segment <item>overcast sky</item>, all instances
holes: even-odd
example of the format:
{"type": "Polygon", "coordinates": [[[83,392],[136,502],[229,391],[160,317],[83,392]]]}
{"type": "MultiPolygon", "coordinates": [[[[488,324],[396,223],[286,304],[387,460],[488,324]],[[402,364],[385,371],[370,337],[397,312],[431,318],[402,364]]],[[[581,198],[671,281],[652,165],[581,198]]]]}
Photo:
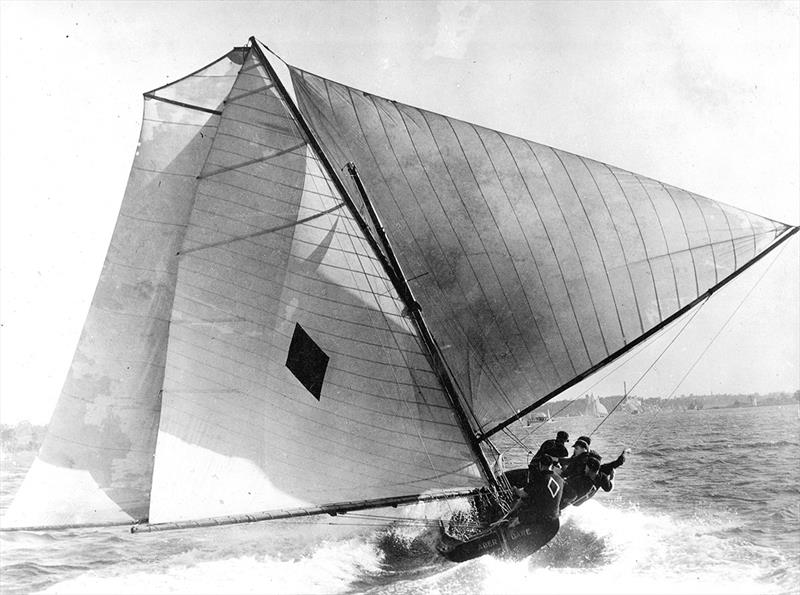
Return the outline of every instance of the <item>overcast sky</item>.
{"type": "MultiPolygon", "coordinates": [[[[26,418],[42,424],[49,419],[68,369],[113,229],[137,143],[142,111],[142,93],[194,71],[255,35],[289,62],[310,71],[382,95],[594,158],[796,226],[800,221],[798,2],[607,3],[445,2],[440,3],[134,2],[106,3],[0,2],[0,324],[0,418],[6,424],[26,418]]],[[[768,257],[711,301],[635,391],[645,396],[690,393],[796,390],[800,384],[799,242],[795,236],[777,258],[768,257]],[[677,384],[762,275],[762,279],[682,384],[677,384]]],[[[592,389],[602,394],[621,392],[623,379],[632,385],[645,364],[635,363],[592,389]]],[[[646,361],[651,363],[660,346],[652,347],[646,361]]]]}

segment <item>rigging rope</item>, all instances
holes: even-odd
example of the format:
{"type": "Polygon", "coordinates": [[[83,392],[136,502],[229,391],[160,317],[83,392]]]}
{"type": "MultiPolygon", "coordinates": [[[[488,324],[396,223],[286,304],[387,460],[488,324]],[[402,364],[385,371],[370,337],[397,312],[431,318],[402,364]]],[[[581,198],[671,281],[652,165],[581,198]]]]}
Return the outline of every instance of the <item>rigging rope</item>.
{"type": "Polygon", "coordinates": [[[257,42],[272,55],[286,66],[290,66],[286,61],[282,59],[282,57],[272,50],[265,44],[261,41],[254,37],[250,39],[252,39],[257,42]]]}
{"type": "Polygon", "coordinates": [[[639,377],[622,398],[612,409],[589,434],[590,437],[610,418],[613,413],[620,405],[624,401],[626,396],[638,385],[663,356],[667,351],[681,335],[691,322],[708,302],[711,296],[709,295],[694,311],[678,332],[664,348],[658,356],[639,377]]]}
{"type": "MultiPolygon", "coordinates": [[[[666,398],[667,399],[671,398],[700,361],[717,338],[727,326],[732,319],[772,267],[782,254],[786,247],[785,243],[753,285],[743,297],[737,306],[731,313],[723,324],[686,372],[676,384],[666,398]]],[[[647,431],[653,426],[657,417],[661,413],[660,409],[645,429],[642,430],[632,444],[633,446],[637,445],[644,434],[647,431]]]]}

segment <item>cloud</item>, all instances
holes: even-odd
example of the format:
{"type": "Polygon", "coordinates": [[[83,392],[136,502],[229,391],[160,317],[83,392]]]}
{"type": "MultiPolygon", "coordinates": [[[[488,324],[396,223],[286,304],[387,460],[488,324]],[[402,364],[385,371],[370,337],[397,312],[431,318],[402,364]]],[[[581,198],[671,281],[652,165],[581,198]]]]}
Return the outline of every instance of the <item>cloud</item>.
{"type": "Polygon", "coordinates": [[[457,1],[443,1],[438,3],[439,20],[437,24],[437,36],[433,46],[427,49],[425,53],[426,57],[436,56],[453,59],[459,59],[464,57],[468,45],[473,38],[481,17],[489,11],[489,6],[473,0],[459,0],[457,1]]]}

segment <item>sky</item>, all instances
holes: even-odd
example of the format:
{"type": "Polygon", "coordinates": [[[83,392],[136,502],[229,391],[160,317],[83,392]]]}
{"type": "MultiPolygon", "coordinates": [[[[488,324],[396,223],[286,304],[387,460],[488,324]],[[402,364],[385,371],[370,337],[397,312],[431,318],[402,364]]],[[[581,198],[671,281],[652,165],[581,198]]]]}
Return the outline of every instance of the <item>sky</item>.
{"type": "MultiPolygon", "coordinates": [[[[800,4],[796,2],[627,2],[373,2],[7,2],[0,1],[0,421],[47,423],[65,379],[115,223],[138,139],[144,92],[184,76],[255,36],[287,61],[306,70],[381,95],[597,159],[782,222],[800,225],[800,4]]],[[[575,389],[620,394],[624,382],[642,396],[787,391],[800,388],[800,242],[796,236],[709,301],[640,382],[639,377],[666,346],[680,326],[598,384],[596,378],[575,389]]]]}

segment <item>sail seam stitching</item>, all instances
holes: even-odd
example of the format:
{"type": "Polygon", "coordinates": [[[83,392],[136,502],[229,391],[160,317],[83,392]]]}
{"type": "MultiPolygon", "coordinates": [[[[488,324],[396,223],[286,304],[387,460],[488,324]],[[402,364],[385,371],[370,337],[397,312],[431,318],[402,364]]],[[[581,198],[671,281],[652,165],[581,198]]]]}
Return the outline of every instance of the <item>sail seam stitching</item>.
{"type": "MultiPolygon", "coordinates": [[[[638,184],[643,190],[647,196],[660,227],[665,246],[670,256],[670,262],[675,290],[677,304],[680,309],[681,306],[681,300],[674,260],[672,256],[673,252],[669,248],[669,244],[663,222],[650,192],[643,183],[639,176],[631,174],[638,184]]],[[[617,180],[618,185],[624,194],[624,192],[618,179],[617,180]]]]}
{"type": "MultiPolygon", "coordinates": [[[[628,195],[623,188],[616,173],[612,167],[606,164],[603,164],[614,179],[627,205],[636,228],[645,256],[644,260],[647,264],[649,272],[649,276],[653,289],[653,293],[658,313],[659,322],[663,320],[663,315],[658,290],[656,283],[649,252],[639,219],[628,195]]],[[[636,300],[637,304],[637,312],[640,324],[640,332],[644,332],[645,328],[645,323],[643,318],[638,300],[636,300]]]]}
{"type": "MultiPolygon", "coordinates": [[[[594,291],[587,275],[583,258],[571,226],[561,203],[563,199],[555,198],[567,229],[584,278],[600,336],[605,353],[609,354],[608,343],[597,308],[594,291]]],[[[568,180],[590,230],[605,272],[606,279],[608,282],[608,271],[604,256],[600,247],[594,227],[586,212],[585,206],[575,185],[573,178],[568,169],[558,150],[551,148],[551,151],[560,164],[561,168],[568,180]]],[[[609,289],[615,309],[618,315],[616,300],[609,282],[609,289]]],[[[593,361],[590,355],[589,362],[593,361]]]]}

